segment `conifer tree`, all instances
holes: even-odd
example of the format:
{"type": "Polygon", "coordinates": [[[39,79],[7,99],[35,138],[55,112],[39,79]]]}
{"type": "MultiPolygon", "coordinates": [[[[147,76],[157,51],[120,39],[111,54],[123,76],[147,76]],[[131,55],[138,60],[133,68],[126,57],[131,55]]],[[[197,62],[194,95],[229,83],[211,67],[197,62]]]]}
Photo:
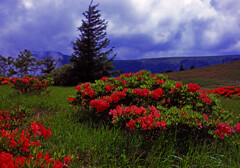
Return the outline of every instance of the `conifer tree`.
{"type": "Polygon", "coordinates": [[[40,69],[41,69],[41,73],[44,73],[46,76],[46,74],[50,74],[56,67],[56,66],[61,60],[61,58],[57,59],[55,59],[51,56],[46,56],[45,60],[42,60],[41,63],[42,65],[40,69]]]}
{"type": "Polygon", "coordinates": [[[115,56],[114,54],[110,59],[109,57],[113,52],[113,47],[109,48],[110,40],[106,38],[107,34],[106,32],[107,24],[107,20],[101,18],[100,10],[97,9],[100,4],[92,5],[92,0],[87,10],[83,14],[85,18],[82,22],[82,25],[77,29],[81,32],[79,36],[73,44],[73,49],[74,51],[70,59],[73,66],[73,79],[76,83],[83,82],[92,82],[97,79],[99,79],[104,76],[108,76],[112,74],[111,71],[115,68],[112,64],[115,56]]]}
{"type": "Polygon", "coordinates": [[[34,58],[32,53],[28,50],[26,49],[18,55],[18,57],[14,63],[15,65],[15,67],[17,71],[17,75],[21,77],[23,77],[27,75],[29,75],[29,73],[32,73],[34,75],[38,69],[41,63],[39,63],[41,62],[35,59],[37,58],[34,58]]]}

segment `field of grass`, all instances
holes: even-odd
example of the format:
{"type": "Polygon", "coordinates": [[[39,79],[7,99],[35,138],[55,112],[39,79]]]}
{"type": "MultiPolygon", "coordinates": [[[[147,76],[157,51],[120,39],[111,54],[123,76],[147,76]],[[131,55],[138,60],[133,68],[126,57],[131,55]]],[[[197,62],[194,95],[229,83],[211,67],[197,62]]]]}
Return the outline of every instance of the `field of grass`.
{"type": "MultiPolygon", "coordinates": [[[[69,155],[73,158],[69,167],[187,167],[240,167],[240,143],[232,143],[231,137],[224,140],[217,140],[212,143],[204,142],[196,143],[195,138],[189,135],[178,137],[166,133],[149,143],[139,135],[133,132],[127,132],[123,131],[118,128],[105,126],[101,124],[93,122],[82,114],[80,110],[69,105],[67,101],[68,97],[75,95],[75,87],[49,87],[46,94],[38,95],[25,95],[19,94],[13,89],[8,86],[0,86],[0,110],[8,110],[13,106],[19,104],[26,107],[32,108],[36,108],[35,112],[29,120],[29,125],[33,120],[42,122],[43,124],[51,127],[52,135],[48,141],[42,144],[43,148],[51,154],[60,158],[69,155]]],[[[240,98],[227,99],[221,98],[223,108],[234,112],[235,115],[238,116],[240,107],[240,98]]],[[[208,83],[203,85],[205,79],[198,77],[201,79],[199,84],[207,87],[208,83]]]]}
{"type": "Polygon", "coordinates": [[[240,61],[233,61],[233,62],[215,65],[186,71],[176,72],[167,73],[166,75],[171,79],[173,80],[182,81],[185,83],[190,83],[190,82],[199,84],[201,87],[208,88],[213,88],[225,86],[230,86],[234,85],[235,86],[239,86],[240,84],[240,61]]]}

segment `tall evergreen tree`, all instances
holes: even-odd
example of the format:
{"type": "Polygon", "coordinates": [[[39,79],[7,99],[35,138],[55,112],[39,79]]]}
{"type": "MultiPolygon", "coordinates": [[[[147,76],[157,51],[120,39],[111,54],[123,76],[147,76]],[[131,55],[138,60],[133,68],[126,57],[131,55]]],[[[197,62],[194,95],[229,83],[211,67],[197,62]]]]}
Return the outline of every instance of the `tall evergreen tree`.
{"type": "Polygon", "coordinates": [[[74,51],[70,59],[70,60],[73,65],[73,79],[76,83],[80,82],[84,82],[88,81],[91,82],[104,76],[108,76],[112,74],[111,70],[112,71],[115,67],[112,65],[115,55],[110,58],[108,58],[113,51],[113,47],[107,48],[110,42],[109,38],[106,38],[107,34],[106,32],[107,24],[107,20],[101,18],[100,10],[97,9],[99,4],[93,6],[91,0],[88,10],[83,13],[85,20],[82,20],[82,25],[77,29],[81,32],[79,36],[73,44],[73,49],[74,51]]]}

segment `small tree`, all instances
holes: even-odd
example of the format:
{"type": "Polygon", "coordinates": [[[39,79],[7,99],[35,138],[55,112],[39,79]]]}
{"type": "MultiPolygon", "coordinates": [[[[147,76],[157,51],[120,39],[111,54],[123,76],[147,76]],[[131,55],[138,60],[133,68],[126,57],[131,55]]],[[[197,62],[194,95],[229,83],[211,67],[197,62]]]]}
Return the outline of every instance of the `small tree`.
{"type": "Polygon", "coordinates": [[[20,52],[20,54],[19,54],[17,59],[16,59],[15,63],[14,63],[17,70],[17,74],[22,77],[28,75],[30,73],[32,73],[34,75],[38,69],[41,64],[41,62],[36,60],[36,58],[33,58],[33,54],[28,50],[25,49],[24,52],[20,52]]]}
{"type": "Polygon", "coordinates": [[[181,65],[179,71],[184,71],[185,69],[181,63],[181,65]]]}
{"type": "Polygon", "coordinates": [[[45,74],[45,75],[49,74],[55,69],[57,64],[60,62],[61,58],[60,58],[57,60],[55,59],[51,56],[47,56],[46,59],[41,62],[42,63],[41,72],[45,74]]]}
{"type": "Polygon", "coordinates": [[[16,74],[14,62],[15,60],[14,58],[10,56],[6,58],[0,55],[0,75],[10,77],[16,74]]]}
{"type": "Polygon", "coordinates": [[[107,57],[113,52],[113,48],[107,49],[108,44],[109,46],[110,40],[106,37],[107,33],[106,32],[107,24],[106,20],[100,18],[101,16],[100,12],[97,8],[98,4],[92,6],[92,0],[87,11],[83,13],[85,20],[82,20],[82,25],[77,29],[81,32],[79,36],[75,42],[73,42],[73,49],[74,51],[70,59],[73,66],[73,73],[74,79],[76,83],[80,82],[84,82],[88,81],[91,82],[104,76],[108,76],[112,74],[111,72],[114,68],[111,63],[112,63],[115,56],[114,54],[111,58],[107,57]]]}
{"type": "Polygon", "coordinates": [[[3,57],[4,56],[0,55],[0,75],[2,76],[6,76],[8,64],[7,62],[7,58],[3,57]]]}
{"type": "Polygon", "coordinates": [[[193,65],[191,65],[190,70],[194,69],[196,67],[193,65]]]}

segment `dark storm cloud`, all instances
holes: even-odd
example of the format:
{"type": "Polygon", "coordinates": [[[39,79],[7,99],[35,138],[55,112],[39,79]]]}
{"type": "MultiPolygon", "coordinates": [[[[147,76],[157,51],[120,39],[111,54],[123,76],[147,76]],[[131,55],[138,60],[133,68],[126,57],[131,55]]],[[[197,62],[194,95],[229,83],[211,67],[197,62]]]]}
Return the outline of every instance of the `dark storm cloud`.
{"type": "MultiPolygon", "coordinates": [[[[118,54],[117,59],[130,59],[174,56],[233,54],[240,53],[240,19],[239,21],[240,14],[239,10],[240,6],[240,2],[233,0],[224,1],[210,0],[124,0],[119,1],[115,0],[95,0],[93,4],[100,3],[99,8],[101,10],[102,18],[105,18],[108,22],[107,32],[112,46],[115,46],[115,50],[118,54]]],[[[43,0],[39,1],[33,0],[0,0],[0,54],[7,56],[11,55],[15,56],[25,48],[34,51],[45,51],[49,50],[58,51],[70,55],[72,52],[71,42],[75,40],[79,33],[76,28],[81,25],[82,13],[87,10],[90,0],[43,0]]]]}

